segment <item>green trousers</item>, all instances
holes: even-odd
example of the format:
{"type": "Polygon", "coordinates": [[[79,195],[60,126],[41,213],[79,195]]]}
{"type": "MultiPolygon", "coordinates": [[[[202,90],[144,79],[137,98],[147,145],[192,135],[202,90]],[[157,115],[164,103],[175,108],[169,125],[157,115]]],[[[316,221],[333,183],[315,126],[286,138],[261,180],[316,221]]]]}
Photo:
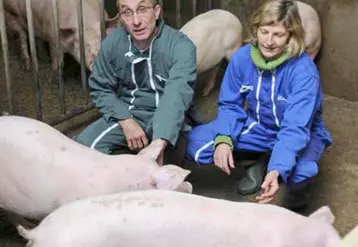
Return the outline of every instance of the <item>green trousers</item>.
{"type": "MultiPolygon", "coordinates": [[[[85,128],[80,134],[72,138],[77,142],[106,154],[123,154],[130,153],[135,154],[135,152],[129,150],[125,137],[121,128],[117,122],[112,121],[108,121],[102,117],[85,128]]],[[[185,157],[186,147],[186,132],[181,132],[176,146],[172,147],[167,147],[164,153],[164,164],[172,164],[181,165],[185,157]]],[[[146,129],[143,123],[139,122],[138,123],[143,129],[147,135],[148,140],[151,141],[152,137],[152,133],[150,129],[146,129]]]]}

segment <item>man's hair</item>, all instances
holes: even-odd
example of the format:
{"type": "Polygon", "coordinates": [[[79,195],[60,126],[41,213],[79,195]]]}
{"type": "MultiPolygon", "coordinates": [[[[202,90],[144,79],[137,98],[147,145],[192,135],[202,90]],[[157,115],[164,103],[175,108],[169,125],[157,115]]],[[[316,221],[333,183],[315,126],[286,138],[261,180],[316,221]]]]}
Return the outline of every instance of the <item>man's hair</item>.
{"type": "MultiPolygon", "coordinates": [[[[163,0],[152,0],[152,2],[154,6],[158,5],[162,6],[162,4],[163,0]]],[[[122,0],[117,0],[117,9],[119,9],[120,5],[120,1],[122,0]]]]}
{"type": "Polygon", "coordinates": [[[301,54],[305,49],[304,37],[305,33],[303,28],[301,19],[298,10],[297,4],[295,0],[268,0],[253,13],[249,30],[249,34],[250,36],[248,41],[256,45],[258,41],[257,38],[257,32],[259,27],[266,25],[271,25],[282,22],[287,29],[290,34],[289,41],[287,45],[286,50],[291,57],[297,56],[301,54]]]}

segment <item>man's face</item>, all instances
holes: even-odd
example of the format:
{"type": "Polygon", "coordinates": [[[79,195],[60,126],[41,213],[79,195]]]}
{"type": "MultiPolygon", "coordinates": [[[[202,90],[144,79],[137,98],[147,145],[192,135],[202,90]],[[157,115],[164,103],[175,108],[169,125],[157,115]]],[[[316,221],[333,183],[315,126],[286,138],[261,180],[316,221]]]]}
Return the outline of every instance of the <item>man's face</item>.
{"type": "Polygon", "coordinates": [[[160,5],[154,6],[152,0],[119,0],[119,9],[122,22],[128,31],[136,41],[144,41],[150,38],[155,30],[156,26],[156,21],[159,17],[161,9],[160,5]]]}

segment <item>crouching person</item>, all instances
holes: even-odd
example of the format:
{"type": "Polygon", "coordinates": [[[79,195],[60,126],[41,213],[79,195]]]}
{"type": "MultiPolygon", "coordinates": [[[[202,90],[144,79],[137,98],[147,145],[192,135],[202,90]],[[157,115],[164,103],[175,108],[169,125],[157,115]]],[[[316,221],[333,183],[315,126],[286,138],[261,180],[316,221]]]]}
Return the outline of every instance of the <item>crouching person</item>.
{"type": "Polygon", "coordinates": [[[325,149],[332,143],[331,136],[324,126],[321,107],[323,99],[318,70],[313,62],[304,50],[304,32],[298,11],[296,2],[292,0],[274,0],[265,2],[253,15],[251,25],[251,42],[234,53],[225,73],[222,84],[218,102],[218,112],[215,120],[207,124],[196,126],[188,136],[188,157],[200,164],[207,164],[212,163],[229,175],[237,162],[234,157],[241,158],[248,153],[252,155],[261,155],[260,160],[246,167],[246,175],[243,179],[238,181],[238,193],[243,194],[252,194],[262,189],[262,193],[256,198],[259,202],[266,203],[272,200],[278,191],[280,182],[286,185],[289,192],[284,202],[284,206],[293,210],[299,210],[308,204],[309,188],[313,179],[318,173],[318,162],[325,149]],[[269,160],[265,167],[265,157],[269,160]],[[247,108],[243,107],[246,101],[247,108]]]}
{"type": "Polygon", "coordinates": [[[89,81],[90,94],[95,105],[104,116],[89,126],[74,139],[78,142],[107,154],[120,153],[136,153],[140,151],[150,153],[153,147],[160,147],[162,151],[158,163],[163,164],[163,155],[169,158],[164,163],[180,164],[185,155],[185,148],[186,144],[185,133],[190,130],[186,117],[189,107],[192,103],[194,84],[196,80],[196,47],[189,38],[180,32],[166,25],[160,17],[161,7],[157,0],[119,0],[118,4],[121,21],[123,25],[110,33],[102,43],[99,54],[95,59],[89,81]]]}

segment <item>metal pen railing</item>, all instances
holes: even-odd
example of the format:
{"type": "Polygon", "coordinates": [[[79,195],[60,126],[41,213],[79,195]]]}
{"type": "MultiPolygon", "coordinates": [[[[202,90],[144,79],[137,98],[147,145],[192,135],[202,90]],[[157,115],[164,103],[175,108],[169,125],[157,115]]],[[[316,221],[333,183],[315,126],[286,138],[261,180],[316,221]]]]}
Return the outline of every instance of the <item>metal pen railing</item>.
{"type": "MultiPolygon", "coordinates": [[[[59,0],[52,0],[52,5],[53,19],[55,34],[55,42],[57,62],[56,80],[58,84],[58,98],[60,109],[60,115],[44,120],[41,102],[42,97],[41,92],[41,85],[39,75],[39,68],[37,58],[36,44],[32,6],[32,0],[26,0],[27,30],[29,39],[31,59],[32,71],[33,76],[32,81],[34,97],[34,104],[36,119],[43,121],[51,125],[56,125],[60,123],[85,112],[94,108],[93,102],[88,102],[83,106],[76,107],[70,110],[66,109],[65,98],[66,100],[64,80],[64,66],[63,51],[59,33],[60,31],[60,23],[59,0]]],[[[3,0],[0,0],[0,30],[5,72],[6,88],[8,100],[8,112],[14,115],[14,106],[12,86],[12,79],[10,75],[9,60],[9,45],[6,30],[6,20],[3,0]]],[[[77,12],[79,43],[80,57],[81,83],[83,92],[88,94],[87,83],[87,77],[86,73],[84,36],[83,9],[83,0],[77,0],[77,12]]],[[[106,37],[105,15],[105,5],[104,0],[99,0],[100,36],[102,40],[106,37]]],[[[182,8],[182,4],[181,0],[176,0],[176,24],[179,28],[182,23],[181,14],[182,8]]],[[[192,14],[196,17],[198,10],[198,0],[192,0],[192,14]]],[[[207,0],[208,9],[212,7],[212,0],[207,0]]],[[[163,4],[162,0],[159,2],[163,4]]]]}

